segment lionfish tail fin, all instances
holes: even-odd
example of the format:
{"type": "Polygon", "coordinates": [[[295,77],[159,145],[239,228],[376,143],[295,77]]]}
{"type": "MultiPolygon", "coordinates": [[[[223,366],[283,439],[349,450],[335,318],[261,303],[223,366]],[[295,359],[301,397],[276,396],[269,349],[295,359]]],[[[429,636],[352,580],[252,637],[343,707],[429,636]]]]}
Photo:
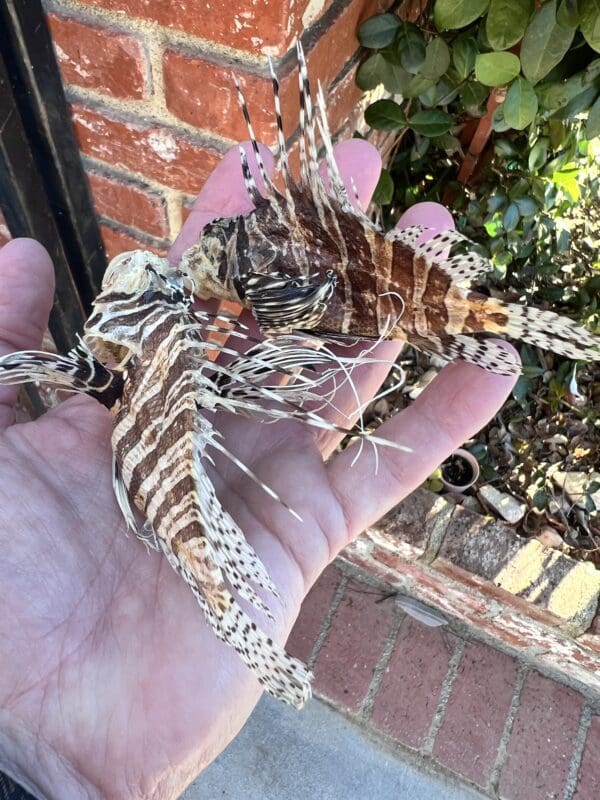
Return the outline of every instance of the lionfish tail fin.
{"type": "Polygon", "coordinates": [[[600,339],[570,319],[550,311],[506,303],[501,304],[506,315],[505,334],[537,347],[549,350],[573,360],[585,360],[600,361],[600,339]]]}

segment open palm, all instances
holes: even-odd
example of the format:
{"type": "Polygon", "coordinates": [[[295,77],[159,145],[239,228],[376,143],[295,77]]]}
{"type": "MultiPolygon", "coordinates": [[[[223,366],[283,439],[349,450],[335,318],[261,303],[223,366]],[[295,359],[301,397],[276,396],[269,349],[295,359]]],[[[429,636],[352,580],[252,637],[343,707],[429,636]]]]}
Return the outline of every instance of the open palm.
{"type": "MultiPolygon", "coordinates": [[[[259,685],[237,656],[211,634],[191,593],[162,557],[128,535],[112,493],[109,413],[89,397],[72,398],[34,423],[13,425],[14,390],[0,389],[0,581],[3,609],[0,622],[0,766],[35,793],[48,798],[174,798],[236,735],[259,698],[259,685]]],[[[222,415],[218,425],[232,450],[303,517],[300,523],[230,465],[219,465],[215,479],[221,501],[238,522],[265,563],[281,595],[269,601],[275,616],[272,635],[284,642],[308,589],[330,560],[349,541],[417,486],[452,450],[481,427],[499,409],[514,381],[462,363],[449,365],[411,407],[386,424],[380,434],[412,448],[412,453],[382,448],[378,473],[369,447],[353,467],[349,450],[324,463],[337,441],[295,423],[260,424],[222,415]]],[[[48,317],[53,288],[51,263],[40,245],[22,239],[8,244],[0,253],[0,336],[2,352],[38,347],[48,317]]],[[[227,156],[208,181],[174,249],[174,258],[197,237],[200,227],[216,216],[249,211],[236,152],[227,156]]],[[[338,152],[342,174],[351,175],[364,202],[369,197],[379,174],[378,158],[367,144],[355,141],[338,152]]],[[[362,399],[373,395],[385,374],[384,366],[360,368],[356,381],[362,399]]],[[[392,360],[398,346],[385,343],[379,353],[392,360]]],[[[351,403],[351,396],[337,399],[341,405],[351,403]]]]}

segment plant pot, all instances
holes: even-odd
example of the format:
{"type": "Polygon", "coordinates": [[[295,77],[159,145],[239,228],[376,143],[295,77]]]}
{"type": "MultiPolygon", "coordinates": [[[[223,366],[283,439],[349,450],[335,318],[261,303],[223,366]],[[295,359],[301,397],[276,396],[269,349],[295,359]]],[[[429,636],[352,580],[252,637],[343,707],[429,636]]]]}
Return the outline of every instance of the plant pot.
{"type": "Polygon", "coordinates": [[[467,450],[460,448],[453,452],[449,458],[441,464],[441,480],[444,486],[447,490],[460,493],[471,487],[478,480],[480,469],[477,459],[467,450]]]}

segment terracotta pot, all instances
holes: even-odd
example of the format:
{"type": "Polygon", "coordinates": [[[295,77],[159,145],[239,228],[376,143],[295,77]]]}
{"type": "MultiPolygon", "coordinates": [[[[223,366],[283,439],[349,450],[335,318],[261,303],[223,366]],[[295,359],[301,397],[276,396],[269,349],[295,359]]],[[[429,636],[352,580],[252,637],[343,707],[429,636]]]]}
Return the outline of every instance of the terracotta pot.
{"type": "Polygon", "coordinates": [[[443,485],[448,490],[456,492],[463,492],[474,484],[478,480],[480,469],[477,459],[468,451],[462,448],[454,451],[448,459],[442,463],[441,468],[442,473],[441,478],[443,485]]]}

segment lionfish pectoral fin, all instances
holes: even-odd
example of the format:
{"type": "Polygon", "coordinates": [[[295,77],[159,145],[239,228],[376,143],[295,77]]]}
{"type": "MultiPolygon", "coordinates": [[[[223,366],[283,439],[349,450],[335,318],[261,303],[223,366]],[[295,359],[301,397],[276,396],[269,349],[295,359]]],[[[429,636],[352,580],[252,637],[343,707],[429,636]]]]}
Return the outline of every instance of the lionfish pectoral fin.
{"type": "Polygon", "coordinates": [[[110,370],[95,358],[81,339],[78,344],[65,355],[55,354],[39,351],[23,351],[12,353],[0,358],[0,384],[8,385],[32,382],[45,383],[64,391],[89,394],[110,409],[121,395],[123,383],[122,376],[118,371],[110,370]]]}
{"type": "Polygon", "coordinates": [[[324,276],[294,277],[279,273],[268,275],[256,273],[251,273],[244,282],[245,297],[250,301],[253,313],[263,333],[279,333],[297,330],[309,330],[317,326],[324,314],[335,287],[337,278],[333,271],[328,271],[324,276]]]}
{"type": "Polygon", "coordinates": [[[409,343],[422,351],[440,356],[449,360],[456,358],[466,361],[494,373],[507,376],[520,374],[521,368],[519,364],[511,353],[496,342],[489,339],[479,339],[464,335],[451,335],[447,334],[443,338],[433,335],[427,337],[413,335],[409,336],[409,343]]]}

